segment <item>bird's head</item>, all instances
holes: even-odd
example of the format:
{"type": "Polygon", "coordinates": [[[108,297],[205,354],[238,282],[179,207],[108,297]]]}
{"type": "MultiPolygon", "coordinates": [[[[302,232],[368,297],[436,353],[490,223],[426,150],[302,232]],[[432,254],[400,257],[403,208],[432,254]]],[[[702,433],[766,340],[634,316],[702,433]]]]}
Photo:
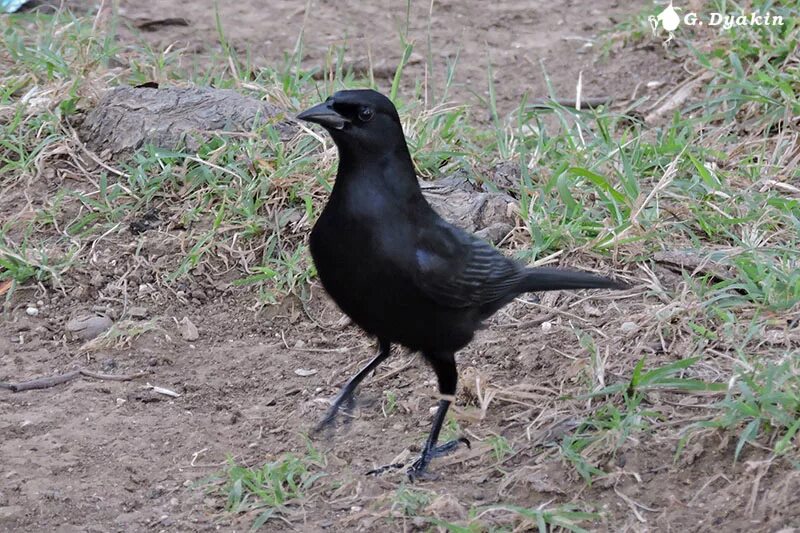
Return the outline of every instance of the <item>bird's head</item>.
{"type": "Polygon", "coordinates": [[[405,144],[405,140],[397,111],[393,104],[387,97],[376,91],[368,89],[360,90],[343,90],[337,92],[322,103],[304,111],[297,116],[298,119],[319,124],[327,130],[340,148],[353,148],[363,152],[381,153],[395,149],[398,142],[405,144]]]}

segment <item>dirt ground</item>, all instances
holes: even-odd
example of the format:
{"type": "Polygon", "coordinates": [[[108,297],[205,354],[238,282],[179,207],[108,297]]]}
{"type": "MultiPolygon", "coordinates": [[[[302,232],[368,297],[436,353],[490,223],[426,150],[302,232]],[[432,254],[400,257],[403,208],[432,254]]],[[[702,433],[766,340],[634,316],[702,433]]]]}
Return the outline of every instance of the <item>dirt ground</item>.
{"type": "MultiPolygon", "coordinates": [[[[219,471],[227,456],[255,466],[287,452],[304,454],[306,432],[324,414],[325,401],[356,368],[365,364],[375,347],[352,326],[345,324],[317,288],[305,309],[296,300],[256,313],[247,309],[252,299],[224,296],[202,305],[162,305],[145,299],[157,328],[135,339],[130,347],[77,353],[77,344],[61,340],[59,316],[77,309],[86,310],[91,302],[45,296],[42,314],[33,320],[17,309],[14,321],[2,325],[2,377],[33,378],[84,367],[121,375],[148,371],[147,377],[129,382],[78,380],[46,390],[2,394],[1,451],[4,459],[0,527],[9,531],[182,531],[247,530],[253,514],[234,520],[222,512],[223,498],[205,493],[203,481],[219,471]],[[196,342],[181,341],[173,319],[189,316],[202,334],[196,342]],[[142,387],[145,382],[180,393],[175,399],[142,387]],[[297,369],[317,371],[308,377],[297,376],[297,369]]],[[[466,504],[514,503],[528,507],[579,500],[592,502],[610,521],[595,524],[596,530],[727,531],[774,531],[792,519],[780,513],[796,503],[796,486],[771,485],[768,471],[757,490],[753,518],[743,523],[741,510],[750,503],[753,478],[762,473],[752,452],[738,467],[731,466],[732,443],[711,435],[674,463],[675,439],[662,439],[658,432],[608,458],[612,475],[590,487],[549,451],[568,405],[558,394],[580,379],[589,363],[568,356],[577,348],[570,321],[590,320],[593,327],[616,332],[624,314],[648,312],[646,303],[621,303],[608,296],[562,295],[546,302],[558,309],[569,308],[572,320],[544,311],[532,311],[523,303],[514,303],[459,356],[463,384],[472,391],[476,374],[499,391],[482,421],[472,395],[461,392],[455,416],[474,446],[432,464],[440,479],[418,483],[417,488],[436,492],[431,514],[453,521],[466,518],[466,504]],[[515,453],[499,463],[485,440],[498,434],[507,437],[515,453]],[[554,325],[548,333],[533,325],[545,319],[554,325]]],[[[386,521],[392,495],[405,479],[401,471],[374,478],[363,473],[418,448],[427,433],[436,381],[422,363],[398,352],[361,391],[357,418],[331,439],[315,438],[312,443],[326,455],[326,476],[340,486],[312,499],[290,517],[291,525],[271,521],[270,529],[373,531],[400,528],[402,521],[386,521]],[[385,416],[385,390],[397,394],[398,410],[385,416]]],[[[600,343],[619,359],[610,367],[630,365],[637,355],[635,339],[609,340],[600,343]]]]}
{"type": "MultiPolygon", "coordinates": [[[[159,229],[136,236],[126,233],[107,236],[94,264],[70,271],[64,291],[32,285],[18,291],[13,310],[0,326],[0,381],[20,381],[85,368],[107,373],[148,375],[126,382],[80,379],[49,389],[16,393],[0,390],[0,531],[246,531],[254,516],[232,516],[223,512],[224,499],[203,489],[205,480],[222,469],[227,456],[255,466],[288,452],[305,454],[307,434],[341,384],[373,355],[374,343],[345,321],[316,285],[306,305],[291,297],[280,306],[257,307],[254,294],[227,286],[199,272],[178,293],[155,289],[148,265],[132,269],[136,247],[153,260],[180,251],[164,249],[159,229]],[[66,320],[99,305],[121,314],[123,306],[144,306],[145,314],[127,324],[133,338],[85,350],[64,335],[66,320]],[[186,316],[198,327],[199,339],[189,342],[180,337],[178,322],[186,316]],[[146,383],[179,393],[174,398],[145,387],[146,383]],[[39,310],[37,317],[25,313],[31,304],[39,310]]],[[[674,433],[656,429],[626,444],[605,466],[613,474],[589,487],[552,449],[571,402],[586,402],[562,397],[592,370],[573,328],[591,331],[600,353],[609,353],[606,381],[615,382],[615,368],[629,368],[645,353],[657,353],[645,338],[620,333],[622,322],[654,312],[660,304],[635,289],[623,297],[601,293],[548,295],[540,305],[524,301],[511,304],[458,357],[464,386],[454,415],[474,446],[432,463],[439,480],[419,482],[417,488],[436,493],[426,514],[453,521],[465,519],[468,507],[503,502],[530,507],[589,501],[605,518],[590,527],[602,531],[776,531],[785,526],[800,527],[800,517],[782,514],[798,505],[798,476],[775,483],[759,452],[748,450],[735,466],[731,460],[734,444],[714,433],[696,441],[676,463],[674,433]],[[476,375],[498,392],[482,418],[473,392],[476,375]],[[495,461],[488,439],[502,434],[514,448],[513,455],[495,461]]],[[[598,60],[597,50],[584,47],[587,39],[648,4],[604,0],[563,2],[483,1],[435,1],[430,27],[436,69],[459,53],[454,98],[475,102],[475,94],[485,97],[487,62],[491,57],[503,110],[525,94],[546,95],[540,60],[544,63],[559,96],[573,96],[578,73],[583,72],[584,95],[630,95],[638,85],[653,81],[676,82],[681,67],[666,57],[659,44],[629,48],[598,60]]],[[[270,521],[267,530],[423,530],[430,525],[388,517],[402,473],[367,478],[363,473],[421,445],[429,428],[436,380],[420,361],[400,351],[361,388],[358,416],[331,439],[313,438],[313,445],[325,453],[328,487],[281,520],[270,521]],[[397,396],[397,410],[386,412],[387,390],[397,396]]],[[[323,65],[329,46],[346,42],[354,62],[371,55],[375,64],[395,65],[401,49],[396,36],[405,19],[405,6],[395,2],[311,2],[309,11],[296,1],[220,3],[221,21],[234,47],[251,51],[255,63],[277,61],[293,46],[305,19],[306,65],[323,65]]],[[[174,17],[186,18],[189,26],[162,25],[142,35],[156,49],[171,45],[187,48],[187,61],[201,61],[217,44],[212,2],[203,0],[136,2],[121,0],[120,13],[133,24],[174,17]]],[[[413,3],[409,36],[425,52],[429,4],[413,3]]],[[[681,400],[667,395],[650,399],[669,425],[669,409],[681,400]]],[[[675,341],[654,360],[676,361],[687,346],[675,341]]],[[[412,63],[410,76],[425,74],[422,60],[412,63]]],[[[602,269],[591,257],[580,256],[574,262],[602,269]]]]}

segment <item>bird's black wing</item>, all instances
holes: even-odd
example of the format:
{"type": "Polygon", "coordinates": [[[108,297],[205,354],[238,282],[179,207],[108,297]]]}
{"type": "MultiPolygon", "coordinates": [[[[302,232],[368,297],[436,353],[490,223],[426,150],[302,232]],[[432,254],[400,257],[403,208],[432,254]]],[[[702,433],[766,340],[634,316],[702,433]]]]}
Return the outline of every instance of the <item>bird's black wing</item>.
{"type": "Polygon", "coordinates": [[[415,251],[416,268],[415,275],[415,283],[426,295],[441,305],[456,308],[482,306],[489,303],[508,299],[509,295],[515,295],[521,280],[526,274],[518,264],[507,258],[486,242],[441,220],[435,224],[422,229],[418,236],[415,251]]]}

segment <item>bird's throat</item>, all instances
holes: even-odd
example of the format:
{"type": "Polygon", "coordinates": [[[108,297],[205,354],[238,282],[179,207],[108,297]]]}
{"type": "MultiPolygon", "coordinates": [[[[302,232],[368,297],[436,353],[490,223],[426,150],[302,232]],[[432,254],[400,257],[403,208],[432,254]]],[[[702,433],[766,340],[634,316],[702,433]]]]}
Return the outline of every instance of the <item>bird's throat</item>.
{"type": "Polygon", "coordinates": [[[407,148],[404,144],[391,151],[387,151],[380,153],[352,151],[346,147],[339,146],[339,162],[336,181],[334,185],[334,192],[343,193],[352,187],[378,187],[399,201],[423,196],[418,183],[413,164],[407,148]]]}

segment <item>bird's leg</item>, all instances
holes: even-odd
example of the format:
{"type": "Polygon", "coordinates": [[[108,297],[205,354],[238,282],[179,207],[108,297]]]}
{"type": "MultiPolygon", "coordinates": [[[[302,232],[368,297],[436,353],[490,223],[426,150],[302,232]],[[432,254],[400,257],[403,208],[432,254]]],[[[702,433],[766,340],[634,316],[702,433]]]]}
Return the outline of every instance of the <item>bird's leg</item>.
{"type": "Polygon", "coordinates": [[[347,382],[333,401],[332,399],[331,406],[320,423],[316,426],[315,431],[319,431],[330,425],[335,419],[339,411],[344,403],[346,410],[351,410],[354,403],[354,392],[362,380],[391,354],[391,343],[385,340],[379,339],[379,352],[369,363],[347,382]]]}
{"type": "MultiPolygon", "coordinates": [[[[462,442],[469,448],[471,443],[464,437],[449,441],[437,446],[438,438],[448,410],[456,391],[457,379],[457,372],[453,352],[442,352],[440,353],[425,353],[425,357],[432,365],[437,375],[440,393],[444,396],[439,402],[430,433],[419,457],[412,463],[407,472],[408,476],[412,481],[426,476],[426,469],[432,458],[445,455],[456,449],[462,442]]],[[[403,468],[402,462],[379,467],[369,471],[366,475],[380,475],[387,471],[403,468]]]]}
{"type": "Polygon", "coordinates": [[[455,397],[457,381],[457,372],[453,353],[449,352],[427,357],[432,363],[438,379],[440,392],[445,398],[440,399],[433,423],[431,431],[419,458],[412,464],[407,473],[411,481],[425,476],[427,467],[432,458],[445,455],[454,450],[462,443],[470,447],[469,441],[463,437],[447,442],[437,446],[438,438],[451,402],[450,398],[455,397]]]}

